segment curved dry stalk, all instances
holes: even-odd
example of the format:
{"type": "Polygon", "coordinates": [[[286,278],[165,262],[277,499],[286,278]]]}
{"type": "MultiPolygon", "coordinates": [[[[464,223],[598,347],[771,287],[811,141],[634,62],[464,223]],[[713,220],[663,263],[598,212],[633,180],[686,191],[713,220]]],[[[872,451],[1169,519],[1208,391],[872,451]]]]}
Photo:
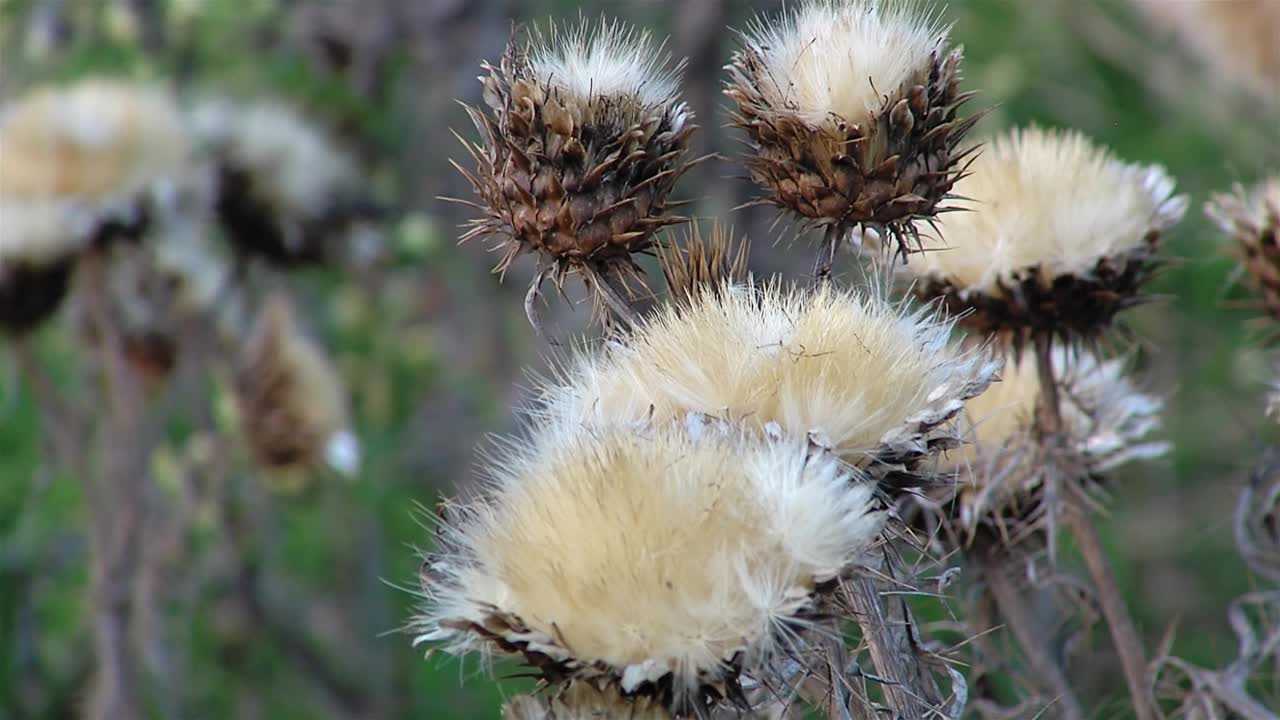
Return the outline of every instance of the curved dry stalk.
{"type": "Polygon", "coordinates": [[[1057,488],[1062,493],[1058,500],[1063,506],[1062,515],[1075,539],[1093,582],[1117,652],[1138,720],[1155,720],[1154,707],[1147,678],[1147,663],[1143,646],[1118,586],[1092,519],[1089,501],[1072,477],[1058,477],[1061,470],[1058,459],[1063,456],[1060,447],[1063,440],[1061,409],[1051,349],[1053,338],[1049,333],[1039,333],[1034,340],[1042,400],[1037,409],[1042,448],[1045,454],[1046,490],[1057,488]]]}
{"type": "Polygon", "coordinates": [[[1240,494],[1234,517],[1234,534],[1237,547],[1251,571],[1274,582],[1280,582],[1280,449],[1269,449],[1250,475],[1250,479],[1240,494]]]}

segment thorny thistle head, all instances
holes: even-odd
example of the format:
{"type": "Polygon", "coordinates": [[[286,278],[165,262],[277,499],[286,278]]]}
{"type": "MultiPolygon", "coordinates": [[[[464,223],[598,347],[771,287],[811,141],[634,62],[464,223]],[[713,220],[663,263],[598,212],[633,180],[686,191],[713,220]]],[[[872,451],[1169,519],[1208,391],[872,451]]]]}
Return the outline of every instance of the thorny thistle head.
{"type": "Polygon", "coordinates": [[[713,227],[709,235],[704,235],[697,223],[691,225],[682,247],[672,242],[658,244],[657,253],[669,295],[675,303],[695,303],[704,290],[716,292],[725,287],[737,286],[748,281],[749,243],[743,239],[735,239],[731,230],[717,223],[713,227]]]}
{"type": "Polygon", "coordinates": [[[0,276],[0,332],[13,336],[23,335],[35,329],[56,311],[67,294],[77,255],[84,246],[93,223],[92,213],[61,201],[39,200],[11,200],[0,196],[0,276]]]}
{"type": "Polygon", "coordinates": [[[542,387],[540,412],[551,422],[587,428],[672,421],[694,411],[759,428],[774,422],[791,437],[811,435],[847,463],[881,480],[914,485],[928,479],[914,474],[921,461],[957,442],[948,422],[961,410],[964,400],[983,391],[1000,365],[975,352],[963,352],[947,342],[952,324],[929,309],[912,310],[902,303],[892,304],[874,293],[862,294],[827,286],[814,289],[788,288],[772,283],[702,288],[691,303],[666,306],[600,352],[580,354],[565,371],[542,387]]]}
{"type": "Polygon", "coordinates": [[[354,224],[375,212],[362,188],[355,161],[336,142],[292,109],[276,103],[237,104],[228,100],[207,100],[192,111],[192,122],[198,135],[216,159],[218,182],[216,212],[229,240],[238,251],[285,268],[324,262],[332,257],[334,246],[354,224]]]}
{"type": "Polygon", "coordinates": [[[570,426],[538,425],[532,438],[506,443],[489,461],[490,480],[478,498],[446,507],[436,551],[425,559],[422,578],[426,605],[417,622],[417,643],[438,643],[455,655],[471,651],[519,655],[549,682],[591,681],[630,697],[649,697],[681,717],[707,710],[723,701],[742,703],[741,674],[760,679],[780,653],[793,653],[834,582],[877,541],[884,517],[872,483],[855,478],[835,456],[804,439],[707,424],[696,417],[689,422],[658,423],[643,429],[616,427],[584,432],[570,426]]]}
{"type": "Polygon", "coordinates": [[[355,474],[359,464],[359,444],[349,427],[347,401],[341,379],[321,349],[302,333],[296,322],[292,307],[284,296],[276,295],[268,300],[256,325],[242,349],[235,377],[242,434],[257,465],[269,470],[285,472],[326,465],[345,475],[355,474]]]}
{"type": "MultiPolygon", "coordinates": [[[[1042,397],[1035,355],[1024,352],[1020,358],[1009,360],[1000,382],[966,403],[962,424],[967,442],[962,449],[949,453],[945,462],[961,471],[958,482],[944,502],[964,535],[970,538],[983,526],[1007,539],[1013,535],[1008,526],[1033,522],[1045,517],[1041,443],[1035,414],[1042,397]]],[[[1069,457],[1057,458],[1062,465],[1080,470],[1081,477],[1092,478],[1130,460],[1156,457],[1166,452],[1168,445],[1148,437],[1159,428],[1162,401],[1137,389],[1126,374],[1124,360],[1100,360],[1087,350],[1067,350],[1060,346],[1052,349],[1063,423],[1064,447],[1069,457]]]]}
{"type": "Polygon", "coordinates": [[[955,183],[955,192],[973,201],[966,212],[950,213],[936,221],[937,235],[925,238],[924,252],[912,255],[907,264],[917,277],[913,291],[924,300],[939,300],[969,328],[983,335],[994,335],[1016,347],[1036,336],[1055,336],[1070,342],[1097,338],[1118,312],[1139,302],[1139,289],[1152,272],[1163,231],[1182,217],[1188,204],[1185,196],[1173,196],[1174,181],[1162,167],[1126,164],[1079,133],[1034,129],[1016,130],[991,142],[971,166],[970,174],[955,183]]]}
{"type": "Polygon", "coordinates": [[[1237,185],[1231,194],[1216,194],[1206,206],[1206,212],[1235,243],[1238,257],[1251,281],[1262,294],[1262,309],[1273,322],[1280,322],[1280,176],[1267,180],[1250,189],[1237,185]]]}
{"type": "Polygon", "coordinates": [[[914,3],[896,0],[806,0],[777,19],[758,20],[742,35],[742,47],[733,55],[725,94],[736,104],[732,122],[746,132],[751,146],[745,162],[753,180],[765,191],[761,201],[792,211],[812,224],[833,229],[828,241],[839,242],[841,233],[859,224],[880,228],[897,241],[897,251],[906,254],[916,233],[914,222],[933,218],[950,192],[967,152],[958,149],[961,140],[978,118],[958,119],[957,110],[971,95],[959,92],[961,50],[946,51],[948,33],[914,3]]]}
{"type": "Polygon", "coordinates": [[[480,143],[465,143],[476,166],[472,172],[458,166],[472,183],[481,217],[474,219],[462,239],[492,237],[503,254],[496,271],[504,271],[522,253],[536,253],[540,271],[529,296],[533,299],[543,278],[550,276],[560,283],[569,272],[579,273],[597,296],[617,305],[616,288],[640,277],[633,255],[651,251],[659,228],[686,220],[669,212],[676,204],[668,200],[676,179],[692,165],[685,153],[694,128],[692,112],[678,98],[679,65],[672,69],[664,52],[646,34],[615,23],[583,21],[572,29],[552,26],[546,34],[533,30],[525,40],[512,40],[498,66],[484,65],[484,102],[488,109],[467,108],[481,135],[480,143]]]}

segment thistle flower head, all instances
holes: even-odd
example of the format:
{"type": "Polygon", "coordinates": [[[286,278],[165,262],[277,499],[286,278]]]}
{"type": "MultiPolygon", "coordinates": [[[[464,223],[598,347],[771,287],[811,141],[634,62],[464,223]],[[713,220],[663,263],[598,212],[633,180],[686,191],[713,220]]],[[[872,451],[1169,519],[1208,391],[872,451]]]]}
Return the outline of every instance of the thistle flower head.
{"type": "Polygon", "coordinates": [[[549,697],[539,697],[531,695],[519,696],[503,706],[503,720],[600,720],[606,718],[626,718],[630,720],[670,720],[672,716],[668,711],[650,697],[628,698],[612,685],[600,686],[589,681],[578,681],[549,697]]]}
{"type": "Polygon", "coordinates": [[[969,97],[958,92],[960,51],[946,52],[947,32],[913,2],[862,0],[806,0],[777,19],[757,20],[743,35],[742,47],[733,56],[726,93],[737,106],[732,122],[747,132],[752,148],[745,162],[753,180],[765,190],[763,201],[791,211],[814,224],[846,228],[861,223],[884,227],[906,253],[906,237],[915,235],[913,220],[932,217],[952,187],[963,155],[956,147],[977,118],[957,120],[957,108],[969,97]]]}
{"type": "Polygon", "coordinates": [[[256,463],[265,468],[278,471],[296,470],[325,464],[346,475],[354,474],[359,464],[359,446],[349,426],[346,399],[341,379],[320,348],[304,335],[297,326],[291,306],[283,296],[273,296],[267,303],[255,327],[243,348],[236,374],[236,387],[243,437],[248,444],[256,463]]]}
{"type": "Polygon", "coordinates": [[[671,243],[659,244],[657,253],[669,294],[678,303],[694,303],[704,290],[719,291],[722,287],[738,285],[748,280],[749,242],[733,237],[732,231],[718,224],[714,225],[709,235],[704,235],[697,224],[692,224],[682,247],[671,243]]]}
{"type": "Polygon", "coordinates": [[[1250,189],[1237,185],[1231,194],[1215,194],[1206,207],[1206,212],[1235,243],[1238,256],[1246,272],[1263,296],[1263,309],[1272,320],[1280,321],[1280,177],[1269,179],[1250,189]]]}
{"type": "Polygon", "coordinates": [[[964,400],[982,391],[999,366],[974,353],[962,353],[947,343],[951,324],[933,312],[826,286],[815,289],[788,289],[772,284],[759,287],[726,285],[701,291],[691,304],[661,309],[630,335],[601,353],[583,353],[560,378],[547,383],[541,392],[546,416],[571,426],[640,425],[677,419],[695,411],[760,428],[775,422],[785,434],[802,437],[811,432],[847,463],[874,473],[899,469],[954,441],[945,424],[960,411],[964,400]]]}
{"type": "Polygon", "coordinates": [[[753,433],[689,428],[677,422],[641,431],[618,427],[588,433],[565,428],[508,447],[490,462],[490,482],[481,498],[448,508],[439,549],[424,564],[425,607],[416,642],[443,643],[447,650],[517,653],[552,681],[593,678],[628,695],[652,695],[668,708],[704,707],[731,692],[737,672],[751,672],[806,626],[825,587],[872,545],[882,526],[871,483],[855,482],[837,458],[799,438],[762,439],[753,433]]]}
{"type": "Polygon", "coordinates": [[[0,197],[0,264],[0,333],[13,336],[23,335],[35,329],[56,311],[67,294],[76,254],[87,240],[91,214],[61,200],[29,200],[17,201],[0,197]]]}
{"type": "MultiPolygon", "coordinates": [[[[1037,504],[1042,481],[1035,413],[1042,397],[1035,355],[1026,353],[1007,365],[1000,382],[966,403],[964,418],[970,443],[948,455],[947,461],[963,471],[958,508],[961,525],[970,533],[980,524],[997,522],[1037,504]]],[[[1159,426],[1162,401],[1137,389],[1126,374],[1124,360],[1102,360],[1085,350],[1066,350],[1059,346],[1052,351],[1070,467],[1078,468],[1083,476],[1095,476],[1131,460],[1155,458],[1167,451],[1167,444],[1149,439],[1159,426]]]]}
{"type": "Polygon", "coordinates": [[[684,156],[694,127],[690,110],[677,96],[678,68],[668,69],[668,58],[646,34],[602,21],[594,25],[584,21],[573,29],[552,28],[509,45],[498,67],[485,66],[484,101],[489,111],[469,107],[469,115],[481,134],[481,142],[466,146],[475,163],[474,171],[463,170],[477,194],[480,213],[462,239],[486,236],[497,239],[503,256],[496,269],[503,271],[522,253],[537,253],[540,267],[560,280],[570,271],[583,273],[589,284],[598,289],[600,276],[635,277],[639,271],[631,256],[651,249],[657,229],[685,220],[669,214],[668,197],[677,178],[691,165],[684,156]]]}
{"type": "Polygon", "coordinates": [[[326,259],[326,241],[370,209],[361,197],[355,161],[328,136],[289,107],[275,103],[239,104],[226,100],[209,100],[198,105],[192,113],[192,122],[200,139],[211,149],[218,162],[219,185],[217,207],[219,218],[237,249],[285,267],[326,259]]]}
{"type": "Polygon", "coordinates": [[[1137,302],[1138,287],[1149,277],[1162,232],[1183,216],[1187,203],[1185,196],[1174,197],[1174,181],[1162,167],[1126,164],[1079,133],[1032,129],[1016,130],[989,143],[955,187],[956,193],[973,200],[966,212],[950,213],[936,221],[938,235],[924,240],[925,252],[911,256],[908,267],[920,278],[914,289],[922,298],[941,298],[955,313],[970,311],[961,322],[981,332],[1006,334],[1017,342],[1034,333],[1050,333],[1073,340],[1098,334],[1120,310],[1137,302]]]}

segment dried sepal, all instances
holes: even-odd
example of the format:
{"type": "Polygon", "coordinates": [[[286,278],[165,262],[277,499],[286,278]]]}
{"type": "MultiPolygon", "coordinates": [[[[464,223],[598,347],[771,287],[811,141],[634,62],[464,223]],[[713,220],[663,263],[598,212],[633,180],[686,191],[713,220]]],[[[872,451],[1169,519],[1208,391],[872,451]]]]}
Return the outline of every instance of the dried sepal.
{"type": "Polygon", "coordinates": [[[643,424],[678,419],[693,411],[762,429],[774,424],[788,436],[811,436],[850,465],[883,480],[887,487],[922,484],[932,478],[923,460],[959,442],[950,421],[961,411],[965,400],[983,391],[1000,366],[977,352],[965,352],[947,343],[952,324],[932,309],[911,309],[906,303],[891,303],[874,292],[862,294],[833,287],[789,288],[773,283],[704,288],[692,302],[662,308],[602,351],[581,353],[541,388],[539,413],[555,422],[584,427],[643,424]]]}
{"type": "Polygon", "coordinates": [[[875,498],[875,485],[855,475],[832,454],[800,438],[768,437],[700,418],[642,429],[615,427],[580,433],[570,426],[535,425],[531,437],[500,446],[489,461],[490,481],[478,498],[447,506],[435,550],[423,564],[423,588],[427,603],[417,623],[417,642],[439,644],[452,653],[477,652],[517,655],[549,683],[588,682],[636,701],[643,696],[682,718],[722,705],[743,707],[740,675],[760,677],[779,656],[792,653],[813,622],[823,593],[877,541],[885,514],[875,498]]]}
{"type": "Polygon", "coordinates": [[[973,201],[965,210],[936,219],[936,234],[922,237],[925,251],[911,256],[907,264],[916,277],[912,290],[923,299],[939,301],[969,329],[984,336],[994,336],[1017,349],[1037,337],[1055,337],[1071,343],[1096,339],[1122,310],[1143,301],[1139,291],[1158,265],[1156,255],[1164,231],[1185,214],[1186,196],[1173,196],[1174,181],[1162,167],[1126,164],[1076,132],[1045,131],[1034,127],[998,137],[975,159],[968,174],[956,183],[955,192],[973,201]]]}
{"type": "Polygon", "coordinates": [[[705,235],[695,223],[685,237],[683,246],[672,243],[659,244],[658,249],[658,260],[665,278],[669,295],[678,303],[693,303],[706,289],[715,292],[724,286],[732,286],[747,282],[750,243],[743,239],[735,239],[731,230],[719,224],[713,226],[710,235],[705,235]]]}
{"type": "Polygon", "coordinates": [[[235,385],[242,435],[256,464],[271,471],[288,472],[327,465],[344,474],[354,474],[359,464],[359,446],[350,429],[345,393],[341,379],[321,348],[303,334],[297,324],[291,304],[282,294],[268,299],[254,328],[244,345],[236,368],[235,385]]]}
{"type": "Polygon", "coordinates": [[[736,104],[731,122],[746,132],[751,148],[744,161],[753,180],[765,191],[760,201],[791,211],[813,225],[828,228],[829,251],[856,225],[876,227],[896,242],[896,251],[905,255],[918,240],[916,222],[936,217],[971,151],[960,149],[960,142],[978,118],[958,118],[958,109],[972,94],[959,92],[961,49],[946,50],[948,31],[910,3],[863,0],[808,0],[779,18],[757,20],[742,36],[742,44],[729,65],[730,78],[724,93],[736,104]]]}
{"type": "Polygon", "coordinates": [[[1231,193],[1214,194],[1204,210],[1234,242],[1237,256],[1252,283],[1262,295],[1262,308],[1268,318],[1274,322],[1280,322],[1280,176],[1267,180],[1250,189],[1237,184],[1231,193]]]}
{"type": "Polygon", "coordinates": [[[679,204],[668,199],[676,179],[693,165],[685,154],[694,128],[692,113],[678,97],[679,67],[667,70],[668,59],[647,34],[602,21],[594,25],[584,21],[571,29],[552,27],[546,35],[535,30],[509,44],[498,66],[484,65],[484,108],[466,108],[481,137],[479,143],[464,142],[475,166],[473,171],[454,163],[472,184],[480,217],[471,221],[462,241],[483,236],[495,240],[502,256],[495,270],[503,273],[521,253],[538,255],[538,284],[548,276],[560,284],[569,273],[582,274],[590,289],[612,309],[630,301],[628,288],[642,279],[634,254],[651,252],[658,229],[687,220],[670,212],[679,204]]]}

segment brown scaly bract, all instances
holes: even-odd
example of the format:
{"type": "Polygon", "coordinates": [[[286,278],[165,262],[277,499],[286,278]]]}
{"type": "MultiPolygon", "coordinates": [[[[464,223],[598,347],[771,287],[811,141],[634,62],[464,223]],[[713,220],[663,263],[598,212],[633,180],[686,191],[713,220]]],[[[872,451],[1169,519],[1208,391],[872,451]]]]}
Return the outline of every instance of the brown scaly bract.
{"type": "Polygon", "coordinates": [[[498,68],[485,64],[484,99],[489,111],[467,108],[482,137],[480,143],[466,145],[476,164],[474,172],[463,170],[473,186],[483,216],[472,221],[462,240],[485,236],[497,238],[503,255],[495,270],[504,272],[520,253],[538,253],[540,272],[530,294],[530,306],[541,280],[551,275],[559,284],[569,272],[580,272],[590,287],[619,315],[627,316],[616,290],[641,273],[631,255],[651,251],[657,229],[687,220],[667,213],[678,204],[667,201],[676,179],[692,165],[685,155],[694,127],[690,110],[677,97],[678,70],[663,70],[664,59],[646,35],[611,24],[584,24],[571,31],[552,29],[546,37],[535,32],[527,41],[510,43],[498,68]]]}
{"type": "Polygon", "coordinates": [[[882,227],[904,255],[911,249],[907,239],[916,237],[915,221],[934,218],[960,172],[960,163],[972,150],[956,151],[959,142],[979,118],[959,119],[956,111],[972,94],[959,92],[961,50],[945,51],[946,31],[934,28],[902,4],[877,5],[863,0],[813,1],[774,23],[759,22],[743,35],[743,47],[733,55],[726,94],[737,105],[731,122],[747,132],[752,150],[744,161],[753,180],[766,191],[760,201],[794,212],[817,226],[826,227],[829,255],[849,227],[859,224],[882,227]]]}

